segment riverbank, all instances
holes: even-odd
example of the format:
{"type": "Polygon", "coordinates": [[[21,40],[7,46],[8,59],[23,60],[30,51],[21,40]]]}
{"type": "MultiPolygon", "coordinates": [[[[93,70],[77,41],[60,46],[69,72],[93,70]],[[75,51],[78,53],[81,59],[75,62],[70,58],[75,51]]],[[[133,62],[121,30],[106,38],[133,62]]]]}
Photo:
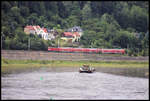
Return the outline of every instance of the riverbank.
{"type": "Polygon", "coordinates": [[[2,74],[4,74],[16,72],[16,73],[19,72],[30,70],[33,70],[43,68],[62,68],[64,67],[69,69],[70,68],[74,68],[78,69],[80,67],[84,64],[88,64],[93,67],[97,69],[99,71],[111,73],[117,73],[114,70],[118,70],[117,69],[120,71],[121,69],[121,72],[118,72],[120,74],[126,69],[130,69],[134,70],[136,69],[140,70],[138,71],[139,73],[141,69],[143,69],[145,70],[141,73],[144,75],[148,76],[148,74],[149,62],[129,61],[125,60],[127,61],[116,60],[118,61],[64,61],[66,60],[62,61],[56,60],[55,61],[47,60],[13,60],[3,59],[1,60],[2,66],[2,74]]]}

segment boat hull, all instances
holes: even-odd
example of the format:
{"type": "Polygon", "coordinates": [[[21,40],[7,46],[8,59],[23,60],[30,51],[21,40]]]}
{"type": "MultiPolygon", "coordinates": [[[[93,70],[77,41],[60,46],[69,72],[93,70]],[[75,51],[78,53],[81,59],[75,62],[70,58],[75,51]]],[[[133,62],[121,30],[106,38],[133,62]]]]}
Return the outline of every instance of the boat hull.
{"type": "Polygon", "coordinates": [[[83,70],[81,67],[79,70],[80,73],[92,73],[96,70],[93,68],[88,69],[90,70],[83,70]]]}

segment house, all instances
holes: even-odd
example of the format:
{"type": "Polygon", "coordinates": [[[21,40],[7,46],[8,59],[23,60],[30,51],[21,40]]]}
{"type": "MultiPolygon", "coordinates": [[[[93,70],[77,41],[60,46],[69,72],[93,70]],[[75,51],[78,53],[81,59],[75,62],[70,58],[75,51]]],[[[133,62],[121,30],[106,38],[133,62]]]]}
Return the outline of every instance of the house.
{"type": "Polygon", "coordinates": [[[62,38],[61,39],[65,40],[69,41],[67,40],[72,40],[72,42],[79,41],[80,37],[80,36],[78,32],[72,32],[74,33],[70,32],[64,32],[62,38]]]}
{"type": "Polygon", "coordinates": [[[75,26],[73,27],[68,29],[67,31],[72,32],[83,32],[83,31],[79,26],[75,26]]]}
{"type": "Polygon", "coordinates": [[[49,40],[51,40],[55,39],[55,37],[51,30],[49,29],[47,29],[48,36],[49,40]]]}
{"type": "Polygon", "coordinates": [[[65,32],[64,31],[63,36],[69,38],[73,38],[74,37],[72,33],[73,32],[65,32]]]}
{"type": "Polygon", "coordinates": [[[74,38],[74,37],[72,33],[70,32],[64,32],[62,35],[61,39],[66,41],[69,42],[67,41],[72,40],[72,43],[74,38]]]}
{"type": "Polygon", "coordinates": [[[56,30],[52,29],[51,28],[50,33],[52,33],[56,38],[59,34],[56,30]]]}
{"type": "Polygon", "coordinates": [[[133,34],[136,38],[140,38],[140,33],[134,32],[133,34]]]}
{"type": "Polygon", "coordinates": [[[51,39],[56,39],[54,38],[58,37],[58,35],[59,35],[57,31],[53,29],[49,29],[47,30],[48,34],[53,38],[51,39]]]}
{"type": "Polygon", "coordinates": [[[45,40],[50,40],[54,39],[54,36],[49,33],[48,32],[46,28],[42,28],[39,26],[33,26],[29,25],[31,26],[27,26],[24,28],[24,32],[27,34],[36,34],[40,36],[45,40]]]}
{"type": "Polygon", "coordinates": [[[79,41],[80,38],[83,34],[83,30],[79,27],[81,26],[75,26],[73,27],[68,29],[67,32],[69,32],[73,33],[75,40],[75,41],[79,41]]]}
{"type": "Polygon", "coordinates": [[[36,31],[34,27],[32,26],[27,26],[24,28],[24,32],[27,34],[36,34],[36,31]]]}
{"type": "Polygon", "coordinates": [[[74,33],[75,41],[77,41],[78,42],[81,36],[79,33],[80,32],[74,32],[73,35],[74,33]]]}
{"type": "Polygon", "coordinates": [[[40,27],[41,26],[33,26],[36,31],[36,34],[41,36],[44,40],[48,40],[48,36],[45,29],[40,27]]]}
{"type": "Polygon", "coordinates": [[[73,27],[68,29],[67,31],[70,32],[78,32],[81,37],[83,33],[83,30],[79,27],[81,26],[75,26],[73,27]]]}

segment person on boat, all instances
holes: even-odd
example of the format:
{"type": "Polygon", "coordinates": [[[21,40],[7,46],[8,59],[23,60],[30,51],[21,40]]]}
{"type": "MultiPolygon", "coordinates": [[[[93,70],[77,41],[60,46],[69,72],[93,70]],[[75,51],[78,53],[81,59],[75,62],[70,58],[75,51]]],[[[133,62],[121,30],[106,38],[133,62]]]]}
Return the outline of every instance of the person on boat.
{"type": "Polygon", "coordinates": [[[89,65],[84,64],[82,68],[86,70],[89,70],[89,68],[90,70],[89,65]]]}

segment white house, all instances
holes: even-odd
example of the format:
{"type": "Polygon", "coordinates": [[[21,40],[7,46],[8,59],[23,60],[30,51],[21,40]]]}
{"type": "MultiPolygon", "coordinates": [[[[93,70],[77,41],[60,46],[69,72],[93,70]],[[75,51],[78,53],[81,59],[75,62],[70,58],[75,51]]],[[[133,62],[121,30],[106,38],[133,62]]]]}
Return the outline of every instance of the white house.
{"type": "Polygon", "coordinates": [[[48,33],[46,28],[42,28],[39,26],[33,26],[36,31],[37,36],[38,35],[42,35],[40,36],[45,40],[52,40],[54,37],[52,34],[48,33]]]}

